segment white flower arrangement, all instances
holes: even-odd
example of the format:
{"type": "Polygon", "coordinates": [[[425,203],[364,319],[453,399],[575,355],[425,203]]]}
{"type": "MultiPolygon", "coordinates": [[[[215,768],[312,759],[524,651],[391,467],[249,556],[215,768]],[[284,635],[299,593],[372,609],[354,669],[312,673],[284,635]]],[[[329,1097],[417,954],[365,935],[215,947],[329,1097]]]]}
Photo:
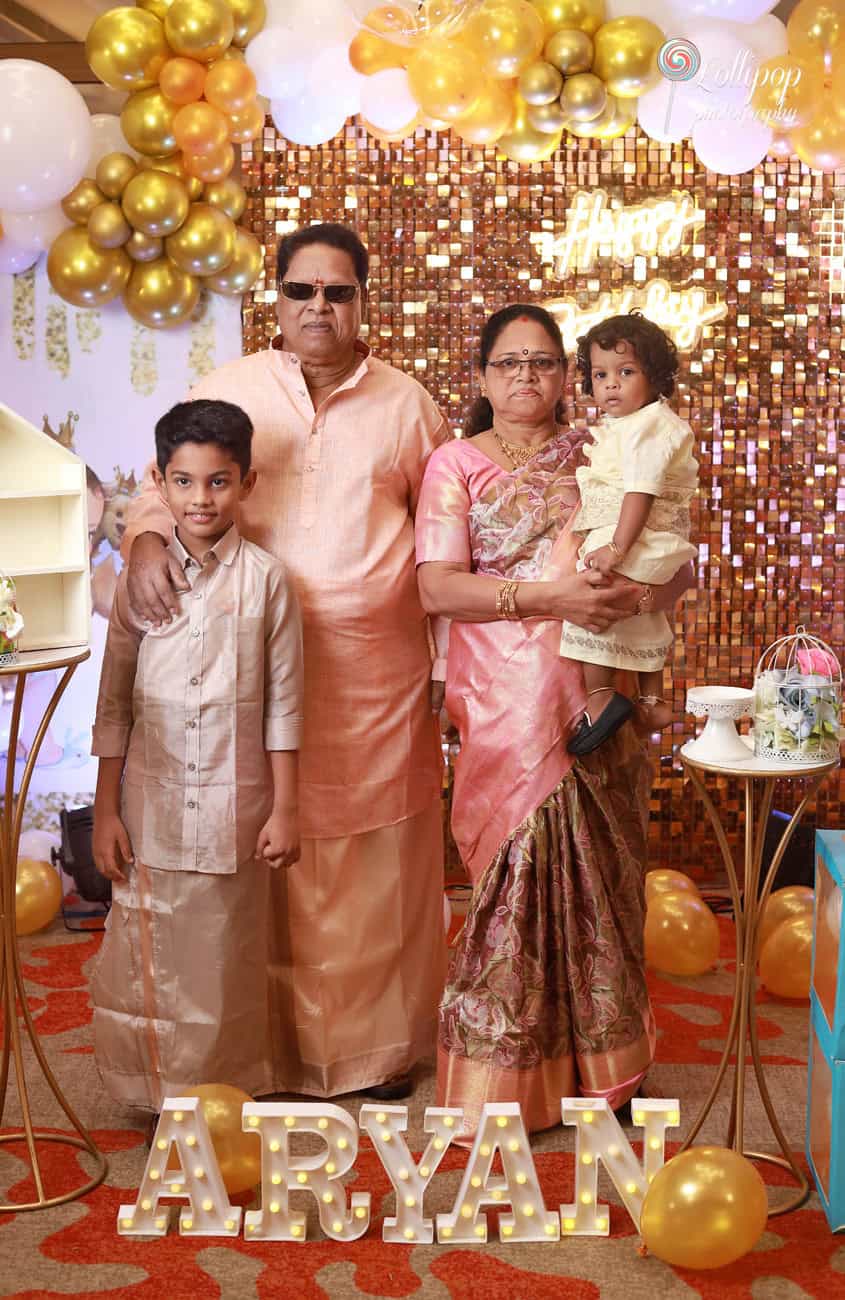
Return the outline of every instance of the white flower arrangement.
{"type": "Polygon", "coordinates": [[[794,636],[781,638],[761,656],[755,679],[754,735],[756,755],[781,762],[814,762],[836,757],[839,753],[842,676],[839,661],[827,645],[799,628],[794,636]]]}
{"type": "Polygon", "coordinates": [[[16,605],[16,589],[13,580],[0,573],[0,661],[5,658],[10,658],[15,652],[15,642],[24,628],[24,621],[16,605]]]}

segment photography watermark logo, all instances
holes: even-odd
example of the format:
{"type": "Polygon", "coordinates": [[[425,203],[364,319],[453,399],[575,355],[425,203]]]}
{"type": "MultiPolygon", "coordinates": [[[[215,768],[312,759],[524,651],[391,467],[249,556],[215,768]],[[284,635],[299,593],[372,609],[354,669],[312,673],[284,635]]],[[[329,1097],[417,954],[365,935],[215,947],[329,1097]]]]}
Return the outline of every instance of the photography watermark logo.
{"type": "Polygon", "coordinates": [[[658,52],[657,65],[665,79],[671,82],[682,82],[692,80],[701,68],[701,55],[697,46],[691,41],[681,38],[674,38],[665,42],[658,52]]]}
{"type": "Polygon", "coordinates": [[[730,63],[718,57],[706,57],[695,43],[685,38],[673,38],[664,42],[657,55],[657,67],[670,86],[664,129],[668,137],[677,93],[686,106],[694,102],[690,121],[725,119],[762,122],[784,132],[795,126],[795,112],[790,106],[790,94],[800,83],[803,73],[799,64],[781,61],[769,67],[748,47],[739,51],[730,63]],[[758,98],[763,107],[754,107],[758,98]]]}

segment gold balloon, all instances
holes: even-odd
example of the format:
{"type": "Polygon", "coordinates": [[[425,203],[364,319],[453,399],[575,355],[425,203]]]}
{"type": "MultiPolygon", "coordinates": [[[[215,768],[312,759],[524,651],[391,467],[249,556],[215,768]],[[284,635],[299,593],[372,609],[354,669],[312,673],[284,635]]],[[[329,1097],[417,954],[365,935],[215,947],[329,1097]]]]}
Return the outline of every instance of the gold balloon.
{"type": "Polygon", "coordinates": [[[141,231],[133,231],[125,246],[125,250],[133,261],[148,262],[156,259],[163,255],[164,248],[163,239],[147,235],[141,231]]]}
{"type": "Polygon", "coordinates": [[[234,257],[225,270],[204,280],[204,286],[226,296],[243,294],[250,289],[260,275],[264,265],[264,255],[262,246],[253,234],[239,227],[236,230],[236,244],[234,257]]]}
{"type": "Polygon", "coordinates": [[[410,121],[394,131],[389,131],[382,127],[373,124],[360,113],[359,117],[360,124],[370,136],[384,144],[400,143],[411,138],[420,122],[420,116],[418,112],[410,121]]]}
{"type": "Polygon", "coordinates": [[[647,19],[634,17],[621,17],[604,24],[595,35],[593,72],[607,84],[608,92],[620,98],[635,98],[660,81],[661,74],[657,66],[657,55],[665,40],[661,29],[647,19]]]}
{"type": "Polygon", "coordinates": [[[192,205],[187,218],[179,229],[165,240],[166,253],[180,270],[199,276],[214,274],[225,269],[234,257],[236,238],[236,229],[234,223],[224,212],[207,203],[197,203],[192,205]]]}
{"type": "Polygon", "coordinates": [[[124,214],[132,227],[150,236],[159,237],[168,235],[178,229],[187,217],[190,205],[187,189],[179,178],[168,173],[154,170],[142,171],[130,181],[122,196],[122,206],[124,214]]]}
{"type": "Polygon", "coordinates": [[[531,105],[546,105],[559,98],[563,85],[563,79],[559,71],[550,63],[540,59],[529,64],[519,76],[518,89],[524,100],[531,105]]]}
{"type": "Polygon", "coordinates": [[[97,165],[96,172],[96,184],[106,197],[114,199],[119,198],[128,182],[138,172],[138,164],[130,155],[120,152],[113,152],[104,156],[97,165]]]}
{"type": "Polygon", "coordinates": [[[176,150],[176,141],[173,131],[173,121],[179,109],[155,87],[137,92],[130,97],[120,114],[121,127],[128,144],[139,153],[156,156],[171,154],[176,150]]]}
{"type": "Polygon", "coordinates": [[[206,100],[217,109],[226,114],[246,111],[254,101],[257,89],[255,75],[246,63],[233,60],[222,59],[213,64],[208,70],[204,91],[206,100]]]}
{"type": "Polygon", "coordinates": [[[173,129],[177,144],[183,152],[195,154],[207,154],[219,149],[229,139],[229,125],[225,115],[208,103],[200,102],[186,105],[179,110],[174,118],[173,129]]]}
{"type": "Polygon", "coordinates": [[[793,157],[794,153],[791,141],[788,135],[779,135],[774,136],[768,152],[768,156],[778,159],[787,159],[793,157]]]}
{"type": "Polygon", "coordinates": [[[845,121],[830,107],[824,109],[807,124],[792,131],[790,137],[794,151],[810,168],[824,172],[830,172],[845,166],[845,121]]]}
{"type": "Polygon", "coordinates": [[[195,177],[204,183],[210,183],[222,180],[228,176],[232,169],[235,160],[233,146],[227,142],[218,149],[210,153],[201,155],[185,155],[185,168],[191,176],[195,177]]]}
{"type": "Polygon", "coordinates": [[[468,114],[459,118],[453,125],[456,133],[465,142],[480,146],[493,144],[509,129],[515,113],[514,93],[511,84],[491,79],[487,80],[479,97],[468,114]]]}
{"type": "Polygon", "coordinates": [[[232,10],[225,0],[174,0],[166,12],[164,23],[164,31],[168,42],[174,53],[195,59],[204,63],[209,63],[220,57],[231,43],[234,33],[234,20],[232,10]]]}
{"type": "Polygon", "coordinates": [[[539,131],[528,122],[528,106],[518,93],[515,97],[514,119],[510,128],[498,141],[497,150],[512,161],[520,163],[530,163],[544,160],[552,156],[560,146],[560,135],[539,131]]]}
{"type": "Polygon", "coordinates": [[[200,199],[202,192],[202,182],[186,173],[183,155],[179,152],[162,158],[154,157],[142,157],[139,165],[141,170],[148,170],[161,171],[175,176],[182,181],[186,188],[190,201],[200,199]]]}
{"type": "Polygon", "coordinates": [[[591,71],[594,53],[593,39],[583,31],[567,29],[555,32],[548,40],[544,50],[544,58],[565,76],[591,71]]]}
{"type": "Polygon", "coordinates": [[[579,30],[592,36],[605,21],[605,0],[530,0],[533,6],[541,16],[548,34],[554,33],[562,28],[579,30]]]}
{"type": "Polygon", "coordinates": [[[108,86],[117,90],[138,90],[155,85],[162,67],[166,61],[169,53],[162,24],[158,17],[141,9],[127,6],[108,10],[95,20],[88,33],[85,45],[86,59],[95,75],[108,86]]]}
{"type": "Polygon", "coordinates": [[[530,125],[542,132],[560,134],[567,121],[567,116],[563,109],[559,100],[548,103],[528,106],[527,119],[530,125]]]}
{"type": "Polygon", "coordinates": [[[607,103],[607,90],[603,81],[592,73],[580,73],[566,78],[560,98],[560,104],[568,120],[574,123],[585,123],[593,121],[603,112],[607,103]]]}
{"type": "Polygon", "coordinates": [[[15,912],[16,934],[29,935],[46,927],[53,919],[61,906],[62,898],[62,888],[59,874],[48,862],[22,858],[17,862],[15,896],[15,912]]]}
{"type": "Polygon", "coordinates": [[[134,264],[124,295],[124,303],[129,314],[141,324],[151,328],[164,328],[180,323],[189,317],[196,306],[200,290],[199,282],[195,277],[175,266],[167,256],[148,262],[134,264]]]}
{"type": "Polygon", "coordinates": [[[247,197],[245,190],[235,179],[229,177],[221,181],[211,183],[203,187],[202,196],[204,202],[210,204],[224,213],[234,222],[238,221],[242,215],[246,205],[247,197]]]}
{"type": "Polygon", "coordinates": [[[815,897],[813,890],[806,886],[791,885],[777,890],[770,895],[764,906],[759,926],[758,950],[761,951],[769,937],[781,922],[793,916],[813,914],[815,897]]]}
{"type": "Polygon", "coordinates": [[[790,53],[804,59],[829,61],[835,51],[839,51],[845,43],[845,3],[841,0],[800,0],[787,21],[787,31],[790,53]]]}
{"type": "Polygon", "coordinates": [[[760,981],[775,996],[788,998],[805,999],[809,996],[812,969],[813,923],[812,913],[806,912],[783,919],[768,937],[760,954],[760,981]]]}
{"type": "Polygon", "coordinates": [[[662,973],[687,976],[701,974],[713,966],[719,956],[719,929],[714,915],[701,898],[685,891],[654,894],[648,905],[645,924],[645,953],[648,964],[662,973]]]}
{"type": "MultiPolygon", "coordinates": [[[[424,23],[428,25],[433,18],[435,25],[444,16],[443,12],[436,14],[430,6],[424,14],[418,15],[410,11],[403,4],[387,3],[374,8],[367,13],[362,22],[363,29],[379,35],[397,44],[406,45],[413,42],[419,37],[424,23]]],[[[426,25],[425,30],[430,30],[430,26],[426,25]]],[[[447,0],[451,5],[455,0],[447,0]]]]}
{"type": "Polygon", "coordinates": [[[750,104],[760,119],[777,131],[786,131],[805,124],[810,121],[818,104],[823,102],[825,93],[824,76],[820,69],[791,55],[785,55],[766,60],[755,72],[756,84],[750,104]]]}
{"type": "Polygon", "coordinates": [[[489,76],[501,79],[512,79],[537,58],[543,46],[545,33],[539,14],[526,0],[485,0],[481,7],[471,16],[461,34],[461,43],[473,51],[479,61],[482,71],[489,76]]]}
{"type": "Polygon", "coordinates": [[[623,135],[637,120],[637,99],[620,99],[608,94],[606,106],[600,115],[592,121],[579,123],[575,122],[567,122],[567,128],[570,133],[580,138],[589,138],[607,140],[623,135]]]}
{"type": "Polygon", "coordinates": [[[153,14],[163,22],[167,12],[174,0],[137,0],[137,7],[153,14]]]}
{"type": "Polygon", "coordinates": [[[199,1098],[204,1119],[208,1129],[223,1182],[230,1196],[247,1191],[256,1186],[261,1179],[261,1146],[259,1136],[254,1132],[244,1132],[242,1128],[242,1109],[244,1104],[252,1100],[249,1095],[234,1087],[221,1084],[207,1084],[184,1089],[180,1095],[199,1098]]]}
{"type": "Polygon", "coordinates": [[[47,263],[48,277],[53,288],[66,301],[78,307],[98,307],[117,297],[126,286],[131,268],[130,260],[122,248],[107,250],[99,249],[91,243],[87,230],[79,226],[74,226],[61,233],[50,248],[47,263]]]}
{"type": "Polygon", "coordinates": [[[668,869],[655,869],[647,873],[645,877],[645,896],[648,903],[657,894],[669,892],[688,892],[696,896],[700,896],[696,885],[690,877],[679,871],[668,869]]]}
{"type": "Polygon", "coordinates": [[[266,20],[266,7],[265,0],[227,0],[234,19],[234,31],[232,39],[234,46],[246,46],[258,33],[264,27],[266,20]]]}
{"type": "Polygon", "coordinates": [[[229,139],[234,143],[241,144],[256,138],[264,128],[265,120],[265,114],[263,106],[257,101],[240,113],[234,113],[229,115],[229,139]]]}
{"type": "Polygon", "coordinates": [[[672,1158],[654,1176],[642,1206],[640,1230],[645,1245],[651,1254],[675,1267],[709,1269],[724,1267],[748,1253],[761,1237],[767,1225],[768,1205],[765,1183],[751,1162],[736,1152],[725,1148],[701,1146],[692,1148],[672,1158]]]}
{"type": "Polygon", "coordinates": [[[94,208],[104,201],[104,194],[100,190],[95,181],[89,178],[84,178],[61,200],[61,206],[64,213],[69,219],[81,225],[86,225],[89,217],[94,208]]]}
{"type": "Polygon", "coordinates": [[[110,249],[122,246],[129,240],[132,231],[122,211],[120,204],[116,202],[105,202],[97,206],[90,215],[87,226],[90,241],[99,248],[110,249]]]}
{"type": "Polygon", "coordinates": [[[348,55],[352,67],[362,75],[368,76],[387,69],[407,67],[411,51],[406,47],[395,44],[368,30],[360,30],[350,43],[348,55]]]}
{"type": "Polygon", "coordinates": [[[480,70],[476,56],[466,47],[456,41],[431,38],[414,53],[408,64],[408,76],[412,93],[424,114],[451,122],[469,113],[483,90],[485,79],[480,70]]]}
{"type": "Polygon", "coordinates": [[[207,70],[204,65],[192,59],[177,56],[168,60],[162,68],[159,78],[160,87],[164,95],[175,104],[182,106],[192,103],[200,99],[204,92],[207,70]]]}

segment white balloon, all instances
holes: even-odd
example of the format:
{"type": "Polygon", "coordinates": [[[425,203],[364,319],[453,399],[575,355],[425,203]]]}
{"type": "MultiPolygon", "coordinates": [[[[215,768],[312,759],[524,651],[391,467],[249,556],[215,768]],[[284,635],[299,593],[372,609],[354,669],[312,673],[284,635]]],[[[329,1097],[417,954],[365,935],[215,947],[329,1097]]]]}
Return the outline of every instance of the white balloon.
{"type": "Polygon", "coordinates": [[[40,210],[62,198],[82,177],[91,146],[91,130],[89,112],[82,97],[69,81],[46,65],[23,59],[0,60],[0,208],[17,212],[40,210]]]}
{"type": "Polygon", "coordinates": [[[98,164],[103,157],[112,152],[124,152],[135,158],[139,157],[138,153],[129,146],[123,134],[119,117],[111,114],[96,114],[91,117],[92,144],[87,165],[84,173],[85,177],[94,178],[98,164]]]}
{"type": "Polygon", "coordinates": [[[21,248],[38,253],[48,250],[55,238],[72,223],[65,215],[60,205],[56,204],[40,211],[21,213],[3,212],[0,221],[5,235],[15,244],[21,248]]]}
{"type": "MultiPolygon", "coordinates": [[[[271,26],[283,26],[310,37],[319,36],[322,45],[329,41],[333,44],[349,44],[359,29],[361,24],[345,0],[268,0],[265,29],[271,26]]],[[[367,13],[375,6],[376,0],[367,5],[367,13]]]]}
{"type": "Polygon", "coordinates": [[[676,143],[690,136],[697,113],[697,105],[685,94],[684,83],[664,80],[639,98],[638,105],[638,118],[640,126],[647,136],[657,141],[676,143]]]}
{"type": "Polygon", "coordinates": [[[747,29],[746,38],[749,43],[761,60],[765,60],[782,55],[787,53],[789,44],[786,26],[775,14],[767,14],[747,29]]]}
{"type": "Polygon", "coordinates": [[[411,91],[407,73],[402,69],[387,69],[366,77],[361,94],[361,112],[364,118],[375,127],[388,132],[397,131],[415,119],[418,113],[418,105],[411,91]]]}
{"type": "Polygon", "coordinates": [[[333,45],[322,51],[313,62],[308,77],[308,87],[315,97],[323,97],[339,109],[344,108],[346,116],[352,116],[360,112],[362,88],[367,79],[357,72],[349,61],[347,45],[333,45]]]}
{"type": "Polygon", "coordinates": [[[764,158],[771,145],[773,137],[772,129],[753,117],[741,120],[726,117],[713,120],[699,120],[693,127],[692,142],[699,161],[709,170],[722,175],[735,175],[751,170],[764,158]]]}
{"type": "Polygon", "coordinates": [[[775,6],[778,0],[684,0],[683,8],[686,16],[701,16],[745,24],[751,24],[770,12],[775,6]]]}
{"type": "Polygon", "coordinates": [[[655,24],[668,36],[677,36],[683,29],[683,17],[678,8],[668,0],[647,0],[647,4],[641,0],[607,0],[606,6],[605,21],[627,16],[646,17],[655,24]]]}
{"type": "Polygon", "coordinates": [[[274,100],[271,105],[272,117],[279,132],[292,142],[308,146],[314,146],[330,141],[343,127],[346,120],[346,112],[333,104],[317,101],[307,92],[294,98],[282,100],[274,100]]]}
{"type": "Polygon", "coordinates": [[[691,80],[680,83],[689,102],[696,104],[698,115],[704,118],[722,117],[729,108],[737,111],[749,101],[756,71],[760,58],[747,40],[747,29],[736,23],[701,22],[688,29],[687,38],[698,50],[700,57],[700,67],[691,80]]]}
{"type": "Polygon", "coordinates": [[[246,51],[246,61],[255,75],[259,92],[271,99],[285,99],[295,97],[303,91],[309,70],[318,50],[305,36],[288,28],[276,27],[265,27],[248,45],[246,51]]]}
{"type": "Polygon", "coordinates": [[[4,236],[0,240],[0,273],[11,274],[16,274],[26,271],[37,261],[40,254],[37,250],[29,250],[21,247],[4,236]]]}
{"type": "Polygon", "coordinates": [[[50,852],[52,848],[59,848],[61,841],[59,836],[44,830],[32,829],[22,832],[20,837],[18,857],[51,862],[50,852]]]}

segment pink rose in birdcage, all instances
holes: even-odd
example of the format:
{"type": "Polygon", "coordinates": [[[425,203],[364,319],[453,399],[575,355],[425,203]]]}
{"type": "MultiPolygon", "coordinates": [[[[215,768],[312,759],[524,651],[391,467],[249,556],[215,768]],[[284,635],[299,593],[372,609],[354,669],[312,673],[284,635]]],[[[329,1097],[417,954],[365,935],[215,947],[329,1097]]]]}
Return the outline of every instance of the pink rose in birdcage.
{"type": "Polygon", "coordinates": [[[832,678],[839,676],[840,666],[832,652],[818,647],[801,647],[796,652],[796,657],[800,671],[804,674],[815,674],[832,678]]]}
{"type": "Polygon", "coordinates": [[[24,626],[24,621],[16,605],[16,589],[13,580],[0,574],[0,664],[13,662],[17,655],[17,640],[24,626]]]}

